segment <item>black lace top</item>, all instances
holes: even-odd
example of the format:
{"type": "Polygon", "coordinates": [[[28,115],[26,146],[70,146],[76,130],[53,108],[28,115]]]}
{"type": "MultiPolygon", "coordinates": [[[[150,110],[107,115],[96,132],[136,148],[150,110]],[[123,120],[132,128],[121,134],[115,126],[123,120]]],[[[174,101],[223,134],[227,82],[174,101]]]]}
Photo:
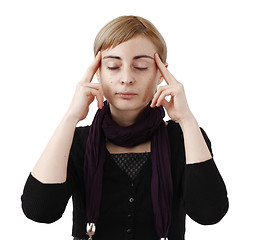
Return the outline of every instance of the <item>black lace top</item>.
{"type": "Polygon", "coordinates": [[[133,180],[135,179],[144,165],[145,165],[146,161],[150,160],[150,153],[148,152],[144,153],[127,153],[115,154],[111,154],[111,156],[112,158],[121,169],[123,171],[133,180]]]}

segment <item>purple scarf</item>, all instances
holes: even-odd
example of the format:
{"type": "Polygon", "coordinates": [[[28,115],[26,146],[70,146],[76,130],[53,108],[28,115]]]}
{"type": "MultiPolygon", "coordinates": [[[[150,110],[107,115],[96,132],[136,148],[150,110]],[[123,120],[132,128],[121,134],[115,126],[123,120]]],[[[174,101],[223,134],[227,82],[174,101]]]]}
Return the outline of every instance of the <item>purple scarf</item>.
{"type": "Polygon", "coordinates": [[[102,190],[102,185],[103,167],[106,156],[106,138],[114,144],[125,147],[131,147],[151,140],[151,146],[152,174],[151,186],[151,190],[153,209],[155,220],[156,232],[160,238],[167,237],[171,222],[171,218],[173,190],[171,171],[171,158],[170,149],[166,125],[162,118],[166,115],[162,107],[151,108],[149,104],[134,125],[126,127],[119,126],[116,122],[112,120],[109,106],[105,101],[105,106],[100,110],[97,111],[91,127],[87,141],[85,155],[84,167],[87,219],[91,223],[96,223],[99,216],[102,190]]]}

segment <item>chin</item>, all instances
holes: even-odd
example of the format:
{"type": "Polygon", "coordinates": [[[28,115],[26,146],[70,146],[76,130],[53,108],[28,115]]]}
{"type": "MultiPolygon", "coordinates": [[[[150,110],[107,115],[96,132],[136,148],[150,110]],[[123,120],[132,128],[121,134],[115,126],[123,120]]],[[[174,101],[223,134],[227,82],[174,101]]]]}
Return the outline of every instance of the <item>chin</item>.
{"type": "Polygon", "coordinates": [[[120,111],[137,111],[142,109],[146,107],[150,101],[151,100],[147,101],[132,100],[128,100],[118,99],[120,100],[112,101],[108,101],[113,107],[120,111]]]}

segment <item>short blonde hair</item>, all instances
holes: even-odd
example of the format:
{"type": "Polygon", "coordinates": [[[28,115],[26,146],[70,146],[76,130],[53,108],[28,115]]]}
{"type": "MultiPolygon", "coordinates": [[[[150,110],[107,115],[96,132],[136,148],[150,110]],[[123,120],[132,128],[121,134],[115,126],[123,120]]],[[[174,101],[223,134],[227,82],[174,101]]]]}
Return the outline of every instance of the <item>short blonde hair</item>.
{"type": "Polygon", "coordinates": [[[94,54],[97,55],[98,51],[113,48],[137,35],[142,35],[150,39],[156,47],[158,53],[162,61],[166,64],[167,54],[167,47],[164,39],[160,33],[154,25],[149,21],[141,17],[135,16],[122,16],[113,20],[108,23],[100,30],[95,39],[94,46],[94,54]]]}

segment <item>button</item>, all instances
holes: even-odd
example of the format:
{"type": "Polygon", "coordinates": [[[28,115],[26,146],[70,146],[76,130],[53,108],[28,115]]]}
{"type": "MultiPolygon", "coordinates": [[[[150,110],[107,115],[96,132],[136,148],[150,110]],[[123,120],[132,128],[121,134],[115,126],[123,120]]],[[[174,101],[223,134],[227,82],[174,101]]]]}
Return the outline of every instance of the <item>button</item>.
{"type": "Polygon", "coordinates": [[[130,186],[133,188],[134,186],[134,182],[133,184],[132,182],[130,186]]]}
{"type": "Polygon", "coordinates": [[[129,235],[132,231],[129,227],[126,231],[129,235]]]}
{"type": "Polygon", "coordinates": [[[127,217],[130,218],[132,217],[132,214],[128,214],[127,217]]]}
{"type": "Polygon", "coordinates": [[[134,201],[134,198],[130,198],[129,201],[131,203],[135,202],[134,201]]]}

